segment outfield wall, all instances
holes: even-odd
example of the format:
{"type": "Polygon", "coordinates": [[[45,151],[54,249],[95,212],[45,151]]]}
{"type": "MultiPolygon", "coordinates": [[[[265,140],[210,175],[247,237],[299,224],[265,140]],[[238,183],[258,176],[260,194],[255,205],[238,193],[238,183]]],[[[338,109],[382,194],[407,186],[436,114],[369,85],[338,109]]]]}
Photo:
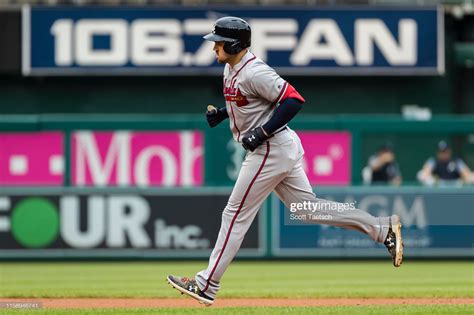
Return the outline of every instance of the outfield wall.
{"type": "MultiPolygon", "coordinates": [[[[221,212],[225,206],[231,188],[208,187],[187,189],[100,189],[80,188],[2,189],[0,195],[0,259],[121,259],[152,259],[173,258],[198,259],[208,257],[215,242],[220,224],[221,212]]],[[[474,188],[436,188],[404,187],[400,188],[376,187],[315,188],[317,196],[342,202],[355,202],[356,206],[375,215],[399,214],[405,231],[406,258],[439,258],[444,257],[473,258],[474,224],[474,188]]],[[[290,212],[273,196],[265,202],[248,233],[238,257],[257,258],[305,257],[330,258],[379,258],[387,256],[386,249],[360,233],[322,225],[305,224],[289,219],[290,212]]]]}
{"type": "MultiPolygon", "coordinates": [[[[221,214],[245,153],[241,146],[232,141],[226,123],[210,130],[202,116],[178,115],[141,116],[99,115],[3,115],[0,119],[0,259],[29,258],[76,259],[80,258],[117,259],[205,258],[209,255],[217,235],[221,214]]],[[[355,187],[360,181],[360,171],[370,150],[375,150],[381,142],[368,146],[365,137],[383,140],[385,135],[396,135],[403,150],[397,151],[404,179],[409,169],[413,175],[434,151],[436,141],[443,137],[465,137],[474,132],[473,117],[437,116],[428,121],[409,121],[396,116],[313,116],[299,117],[290,125],[299,133],[306,151],[306,170],[318,196],[345,202],[357,201],[357,207],[377,215],[399,214],[406,229],[407,257],[473,257],[474,187],[428,188],[410,186],[400,187],[355,187]]],[[[245,242],[239,257],[260,258],[303,257],[386,257],[386,250],[362,235],[337,229],[308,225],[296,225],[284,220],[288,212],[275,198],[269,198],[264,205],[245,242]]]]}
{"type": "MultiPolygon", "coordinates": [[[[62,115],[1,115],[0,120],[0,142],[2,154],[0,158],[0,187],[19,186],[153,187],[228,186],[233,185],[245,153],[241,146],[232,140],[227,121],[212,129],[208,127],[204,115],[62,115]]],[[[294,119],[289,126],[300,134],[306,153],[307,172],[313,185],[356,185],[361,183],[361,172],[369,157],[387,140],[392,141],[405,184],[413,184],[416,180],[416,174],[428,158],[436,153],[436,143],[443,138],[451,143],[455,154],[463,158],[470,167],[474,169],[474,145],[468,134],[474,134],[474,116],[436,116],[427,121],[406,120],[397,115],[374,115],[320,116],[306,115],[294,119]]]]}

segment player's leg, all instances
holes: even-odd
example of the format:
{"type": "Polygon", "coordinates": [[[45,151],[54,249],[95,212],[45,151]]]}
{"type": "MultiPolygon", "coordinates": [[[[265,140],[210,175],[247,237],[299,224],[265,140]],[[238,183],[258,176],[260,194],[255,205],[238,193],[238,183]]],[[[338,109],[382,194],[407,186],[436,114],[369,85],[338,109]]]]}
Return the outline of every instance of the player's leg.
{"type": "Polygon", "coordinates": [[[251,153],[249,153],[244,161],[237,180],[227,205],[223,212],[221,226],[215,246],[210,258],[208,268],[200,272],[196,275],[196,280],[201,291],[213,299],[220,287],[219,283],[222,276],[239,249],[246,233],[254,219],[263,202],[274,189],[275,186],[283,179],[292,167],[293,163],[284,158],[281,153],[281,147],[272,145],[268,142],[251,153]]]}
{"type": "MultiPolygon", "coordinates": [[[[307,202],[312,204],[312,209],[317,209],[311,214],[326,219],[316,220],[308,220],[307,223],[324,224],[357,230],[369,235],[373,239],[379,242],[383,242],[387,235],[389,224],[389,217],[375,217],[364,211],[357,209],[337,211],[330,209],[343,209],[344,205],[337,202],[317,198],[313,192],[311,186],[302,166],[300,160],[291,173],[274,189],[278,196],[285,204],[289,208],[291,204],[307,202]],[[322,205],[317,207],[316,202],[322,205]]],[[[300,210],[296,214],[306,214],[311,212],[308,210],[300,210]]]]}
{"type": "MultiPolygon", "coordinates": [[[[276,186],[275,191],[279,197],[285,204],[289,208],[292,203],[298,203],[305,202],[312,203],[314,212],[312,218],[321,218],[321,220],[308,220],[307,224],[314,223],[331,225],[360,231],[368,235],[375,241],[385,243],[389,251],[392,256],[394,265],[398,267],[402,263],[403,255],[403,245],[401,237],[401,227],[398,216],[386,217],[375,217],[364,211],[355,208],[342,211],[334,211],[334,209],[344,209],[345,205],[337,202],[317,198],[313,192],[311,186],[302,166],[302,156],[295,164],[293,168],[285,178],[276,186]]],[[[307,214],[309,211],[303,211],[299,214],[307,214]]]]}
{"type": "Polygon", "coordinates": [[[197,273],[195,278],[168,276],[168,282],[178,290],[208,305],[212,304],[215,297],[220,287],[220,279],[240,247],[245,235],[263,202],[276,185],[273,180],[275,149],[267,143],[252,153],[247,153],[231,195],[222,214],[221,227],[213,250],[211,254],[207,268],[197,273]]]}

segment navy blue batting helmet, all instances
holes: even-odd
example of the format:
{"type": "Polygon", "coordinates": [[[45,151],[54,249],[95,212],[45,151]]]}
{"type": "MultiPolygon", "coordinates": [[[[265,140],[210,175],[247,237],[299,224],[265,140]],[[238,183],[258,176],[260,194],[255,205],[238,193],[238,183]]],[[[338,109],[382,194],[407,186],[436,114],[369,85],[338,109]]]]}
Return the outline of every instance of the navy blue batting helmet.
{"type": "Polygon", "coordinates": [[[219,42],[224,42],[224,51],[229,54],[236,54],[243,50],[251,45],[251,29],[249,24],[244,20],[240,18],[236,17],[228,16],[230,17],[224,17],[217,20],[214,25],[214,30],[210,33],[204,36],[203,38],[210,41],[219,42]]]}

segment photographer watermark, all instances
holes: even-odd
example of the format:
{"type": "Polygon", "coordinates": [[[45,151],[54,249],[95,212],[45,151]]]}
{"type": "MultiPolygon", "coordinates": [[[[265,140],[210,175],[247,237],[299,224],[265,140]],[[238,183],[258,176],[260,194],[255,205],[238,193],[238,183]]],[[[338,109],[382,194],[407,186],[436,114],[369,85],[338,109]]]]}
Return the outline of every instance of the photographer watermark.
{"type": "Polygon", "coordinates": [[[316,202],[308,201],[304,201],[302,202],[296,202],[290,204],[290,213],[289,217],[290,221],[319,221],[332,220],[333,218],[330,212],[335,212],[339,213],[356,209],[355,205],[356,201],[352,202],[341,203],[329,201],[320,201],[316,202]]]}

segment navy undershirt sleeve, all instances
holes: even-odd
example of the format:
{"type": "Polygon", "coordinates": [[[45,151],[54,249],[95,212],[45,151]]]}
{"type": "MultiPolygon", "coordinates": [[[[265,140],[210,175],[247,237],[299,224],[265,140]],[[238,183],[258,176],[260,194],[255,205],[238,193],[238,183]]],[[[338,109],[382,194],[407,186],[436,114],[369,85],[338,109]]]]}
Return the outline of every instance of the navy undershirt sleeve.
{"type": "Polygon", "coordinates": [[[280,128],[285,125],[301,110],[303,103],[298,100],[294,98],[287,98],[281,102],[279,106],[275,109],[274,113],[270,120],[262,126],[265,131],[268,135],[272,134],[280,128]]]}

